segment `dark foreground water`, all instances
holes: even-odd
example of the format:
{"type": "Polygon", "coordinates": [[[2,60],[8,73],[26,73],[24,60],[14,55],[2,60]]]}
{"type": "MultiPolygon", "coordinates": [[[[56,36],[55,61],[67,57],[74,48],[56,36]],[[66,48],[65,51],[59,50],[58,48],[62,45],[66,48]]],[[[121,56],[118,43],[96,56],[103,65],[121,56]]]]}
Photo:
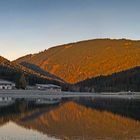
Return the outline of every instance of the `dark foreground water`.
{"type": "Polygon", "coordinates": [[[55,140],[59,139],[66,140],[140,140],[140,100],[104,99],[93,99],[89,98],[85,99],[81,98],[79,99],[66,99],[62,101],[59,105],[47,105],[37,106],[31,103],[27,103],[26,101],[22,100],[23,101],[18,101],[13,105],[6,107],[0,109],[0,140],[55,140]]]}

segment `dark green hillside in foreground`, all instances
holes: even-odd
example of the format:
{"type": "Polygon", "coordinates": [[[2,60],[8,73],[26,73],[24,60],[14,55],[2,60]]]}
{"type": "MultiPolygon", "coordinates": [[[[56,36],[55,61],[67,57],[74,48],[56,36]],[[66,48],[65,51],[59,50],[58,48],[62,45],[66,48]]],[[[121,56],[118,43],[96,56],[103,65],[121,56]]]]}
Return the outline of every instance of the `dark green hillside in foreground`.
{"type": "Polygon", "coordinates": [[[135,67],[135,68],[128,70],[117,73],[111,74],[113,75],[105,76],[101,76],[89,79],[87,79],[76,84],[75,85],[75,89],[81,91],[92,91],[93,89],[98,92],[105,92],[103,91],[109,92],[126,91],[140,91],[140,67],[135,67]]]}

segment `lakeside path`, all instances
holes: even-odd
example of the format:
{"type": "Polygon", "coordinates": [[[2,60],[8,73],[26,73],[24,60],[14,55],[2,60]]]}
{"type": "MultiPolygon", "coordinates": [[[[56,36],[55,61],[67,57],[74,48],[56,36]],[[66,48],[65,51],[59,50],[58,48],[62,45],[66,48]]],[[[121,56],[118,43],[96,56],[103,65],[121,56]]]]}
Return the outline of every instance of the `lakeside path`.
{"type": "Polygon", "coordinates": [[[51,93],[44,90],[45,91],[37,90],[0,90],[0,98],[6,97],[10,97],[14,99],[22,99],[20,98],[29,99],[39,99],[37,98],[43,99],[44,97],[44,99],[48,98],[46,99],[61,98],[69,98],[84,97],[101,98],[113,98],[130,99],[136,99],[140,100],[140,92],[125,92],[109,93],[96,93],[80,92],[53,92],[51,93]]]}

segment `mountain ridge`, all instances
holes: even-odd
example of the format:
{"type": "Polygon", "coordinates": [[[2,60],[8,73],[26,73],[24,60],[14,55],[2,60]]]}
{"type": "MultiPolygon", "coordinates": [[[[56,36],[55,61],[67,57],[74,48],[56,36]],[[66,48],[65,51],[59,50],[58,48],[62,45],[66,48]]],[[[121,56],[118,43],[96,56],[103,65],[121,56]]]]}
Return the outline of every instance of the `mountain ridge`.
{"type": "Polygon", "coordinates": [[[40,67],[40,68],[49,72],[59,77],[67,82],[71,83],[75,83],[84,80],[88,78],[96,77],[102,75],[108,75],[125,70],[138,66],[140,66],[140,41],[138,40],[132,41],[134,40],[120,39],[94,39],[92,40],[88,40],[77,42],[61,45],[50,48],[47,50],[34,54],[30,54],[22,57],[14,61],[15,62],[19,64],[23,62],[25,62],[33,64],[40,67]]]}

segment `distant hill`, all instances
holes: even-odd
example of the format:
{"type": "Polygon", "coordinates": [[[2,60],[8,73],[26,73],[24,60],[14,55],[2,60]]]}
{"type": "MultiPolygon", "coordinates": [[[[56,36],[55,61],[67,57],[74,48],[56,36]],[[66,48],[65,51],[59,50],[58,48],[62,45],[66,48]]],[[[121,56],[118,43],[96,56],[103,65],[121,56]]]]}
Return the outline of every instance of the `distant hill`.
{"type": "Polygon", "coordinates": [[[82,91],[91,92],[95,90],[95,92],[110,92],[127,91],[140,91],[140,66],[128,70],[116,73],[113,74],[108,76],[103,76],[95,77],[88,79],[85,80],[77,83],[70,88],[74,90],[75,91],[82,91]]]}
{"type": "Polygon", "coordinates": [[[135,41],[123,39],[118,40],[114,39],[93,39],[95,40],[90,40],[67,44],[51,48],[42,52],[35,54],[31,54],[20,58],[14,61],[15,62],[19,64],[22,63],[26,63],[35,65],[40,68],[59,77],[67,82],[71,83],[75,83],[84,80],[88,78],[96,77],[102,75],[109,75],[113,73],[118,72],[139,66],[140,66],[140,41],[135,41]]]}
{"type": "Polygon", "coordinates": [[[56,77],[51,74],[47,73],[46,75],[32,70],[32,69],[25,67],[22,65],[12,62],[10,62],[10,61],[6,59],[1,56],[0,57],[0,79],[4,79],[8,80],[13,81],[15,82],[16,78],[17,75],[23,73],[25,74],[27,81],[28,79],[29,84],[42,83],[51,83],[62,84],[65,82],[60,79],[56,77]]]}

